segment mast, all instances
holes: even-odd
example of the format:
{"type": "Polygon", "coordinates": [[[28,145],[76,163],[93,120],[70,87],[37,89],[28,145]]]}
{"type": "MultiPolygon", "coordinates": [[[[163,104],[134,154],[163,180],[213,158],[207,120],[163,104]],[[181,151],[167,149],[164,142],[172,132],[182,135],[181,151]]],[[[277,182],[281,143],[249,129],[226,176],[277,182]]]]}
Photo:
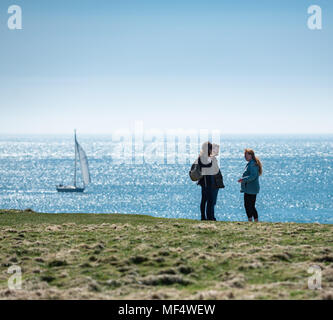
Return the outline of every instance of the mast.
{"type": "Polygon", "coordinates": [[[77,162],[77,154],[76,139],[76,130],[74,130],[74,137],[75,141],[74,145],[75,149],[75,158],[74,173],[74,187],[76,187],[76,174],[77,168],[76,170],[77,162]]]}

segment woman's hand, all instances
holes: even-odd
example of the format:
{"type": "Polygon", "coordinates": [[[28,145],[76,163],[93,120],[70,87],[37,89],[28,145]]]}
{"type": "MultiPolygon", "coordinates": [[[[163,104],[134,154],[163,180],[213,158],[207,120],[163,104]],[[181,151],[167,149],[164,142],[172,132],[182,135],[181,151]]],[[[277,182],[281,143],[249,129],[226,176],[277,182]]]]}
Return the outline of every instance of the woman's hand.
{"type": "Polygon", "coordinates": [[[244,180],[240,179],[239,178],[238,183],[240,183],[244,180]]]}

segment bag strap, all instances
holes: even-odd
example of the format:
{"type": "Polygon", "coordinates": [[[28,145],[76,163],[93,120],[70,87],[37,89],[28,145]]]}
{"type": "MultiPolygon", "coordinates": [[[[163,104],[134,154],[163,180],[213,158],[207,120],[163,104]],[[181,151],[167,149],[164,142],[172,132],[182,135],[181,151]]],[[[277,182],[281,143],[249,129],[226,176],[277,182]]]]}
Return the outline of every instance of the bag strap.
{"type": "Polygon", "coordinates": [[[206,165],[201,162],[200,155],[198,158],[198,163],[201,169],[201,167],[208,168],[210,168],[212,165],[212,161],[211,163],[206,165]]]}

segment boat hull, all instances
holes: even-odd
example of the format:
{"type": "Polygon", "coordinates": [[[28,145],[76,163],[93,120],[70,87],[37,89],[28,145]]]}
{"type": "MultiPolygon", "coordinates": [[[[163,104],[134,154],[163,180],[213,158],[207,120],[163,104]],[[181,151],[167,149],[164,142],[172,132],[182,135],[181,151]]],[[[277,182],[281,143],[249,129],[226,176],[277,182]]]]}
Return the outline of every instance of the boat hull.
{"type": "Polygon", "coordinates": [[[85,189],[86,188],[81,188],[73,186],[57,186],[56,188],[58,192],[69,193],[82,193],[85,189]]]}

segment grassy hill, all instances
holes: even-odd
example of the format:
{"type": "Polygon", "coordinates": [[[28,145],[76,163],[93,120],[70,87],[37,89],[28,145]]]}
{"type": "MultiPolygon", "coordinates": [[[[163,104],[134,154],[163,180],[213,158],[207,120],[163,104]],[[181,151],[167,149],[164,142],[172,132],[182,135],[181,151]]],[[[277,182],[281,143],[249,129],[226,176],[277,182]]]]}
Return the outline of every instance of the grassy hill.
{"type": "Polygon", "coordinates": [[[1,210],[0,218],[0,299],[333,299],[333,225],[284,223],[210,222],[180,219],[170,219],[154,218],[146,215],[104,214],[55,214],[37,213],[30,211],[7,211],[1,210]],[[22,270],[22,290],[10,291],[6,282],[11,275],[6,272],[11,265],[19,265],[22,270]],[[308,290],[308,268],[313,265],[322,267],[322,290],[308,290]]]}

